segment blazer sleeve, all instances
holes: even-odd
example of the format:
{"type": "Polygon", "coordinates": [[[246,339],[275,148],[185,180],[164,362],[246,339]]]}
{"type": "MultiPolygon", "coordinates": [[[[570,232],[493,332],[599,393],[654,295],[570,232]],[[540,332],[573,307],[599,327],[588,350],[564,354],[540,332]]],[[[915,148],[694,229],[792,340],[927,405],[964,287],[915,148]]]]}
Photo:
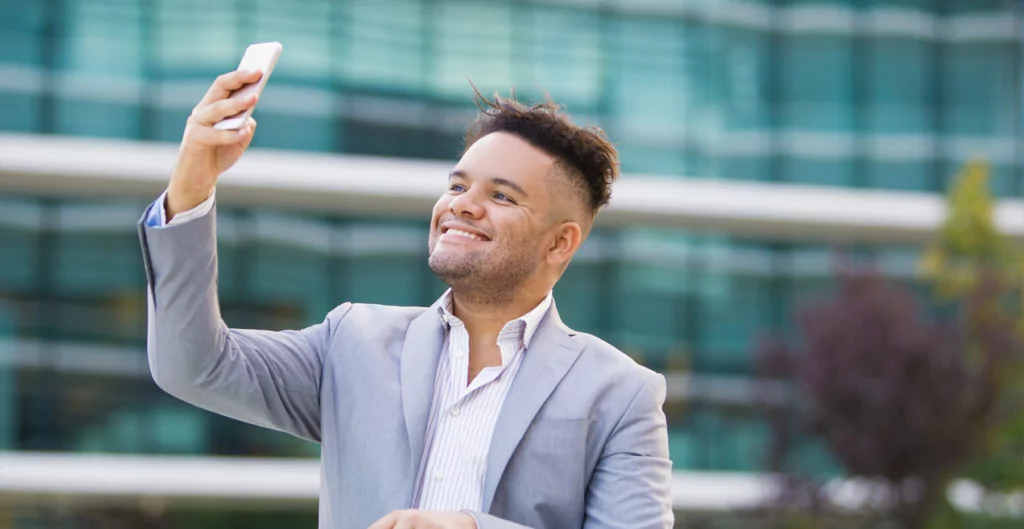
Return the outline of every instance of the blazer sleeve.
{"type": "Polygon", "coordinates": [[[221,319],[217,289],[216,207],[211,212],[182,225],[159,228],[147,226],[148,210],[138,226],[147,276],[148,317],[147,352],[151,373],[158,386],[175,397],[207,410],[253,424],[286,432],[308,440],[319,441],[321,434],[319,392],[323,364],[333,333],[351,305],[342,305],[330,313],[323,322],[299,331],[270,332],[266,331],[229,329],[221,319]]]}
{"type": "Polygon", "coordinates": [[[588,487],[586,502],[584,529],[670,529],[675,522],[671,504],[671,476],[672,464],[669,456],[666,418],[662,409],[666,395],[666,384],[663,375],[657,374],[647,379],[633,399],[607,441],[588,487]]]}

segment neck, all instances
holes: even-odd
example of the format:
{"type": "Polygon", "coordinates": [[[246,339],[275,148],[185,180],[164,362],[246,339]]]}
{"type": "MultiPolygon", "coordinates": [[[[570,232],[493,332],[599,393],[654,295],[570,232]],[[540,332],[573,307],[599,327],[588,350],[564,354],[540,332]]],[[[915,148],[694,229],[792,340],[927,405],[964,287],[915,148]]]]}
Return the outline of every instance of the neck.
{"type": "Polygon", "coordinates": [[[499,301],[490,296],[480,296],[471,291],[460,291],[453,287],[452,291],[453,309],[453,314],[463,322],[470,336],[497,336],[505,324],[530,312],[542,302],[550,290],[549,288],[528,288],[524,287],[517,289],[517,293],[506,299],[499,301]]]}

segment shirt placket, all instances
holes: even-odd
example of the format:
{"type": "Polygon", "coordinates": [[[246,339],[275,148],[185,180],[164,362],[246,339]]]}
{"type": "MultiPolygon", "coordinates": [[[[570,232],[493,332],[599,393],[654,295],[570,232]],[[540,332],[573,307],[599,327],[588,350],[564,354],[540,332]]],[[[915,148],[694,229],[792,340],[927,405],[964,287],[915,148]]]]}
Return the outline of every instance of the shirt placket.
{"type": "Polygon", "coordinates": [[[450,407],[459,403],[464,396],[467,382],[469,357],[468,344],[468,334],[463,324],[457,320],[452,323],[451,332],[451,347],[449,351],[451,364],[450,368],[451,384],[450,395],[445,409],[449,409],[450,407]]]}

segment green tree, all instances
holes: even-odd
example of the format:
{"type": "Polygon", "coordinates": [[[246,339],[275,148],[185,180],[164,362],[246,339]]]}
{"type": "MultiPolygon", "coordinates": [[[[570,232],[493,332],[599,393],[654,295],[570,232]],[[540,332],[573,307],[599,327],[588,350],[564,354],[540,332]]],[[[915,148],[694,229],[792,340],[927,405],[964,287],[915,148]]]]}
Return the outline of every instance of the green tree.
{"type": "MultiPolygon", "coordinates": [[[[1003,277],[1017,294],[1024,293],[1024,250],[999,232],[992,217],[996,202],[989,189],[989,168],[985,162],[973,161],[967,164],[954,182],[947,197],[947,216],[937,236],[929,246],[921,263],[921,270],[926,278],[932,281],[939,297],[948,301],[962,300],[970,294],[984,270],[993,270],[1003,277]]],[[[1020,323],[1024,324],[1024,315],[1017,314],[1020,323]]]]}
{"type": "MultiPolygon", "coordinates": [[[[987,346],[986,339],[994,328],[1013,328],[1018,339],[1024,340],[1024,253],[1020,244],[999,233],[993,218],[995,202],[989,188],[989,168],[983,161],[971,161],[964,168],[949,191],[947,217],[935,240],[930,244],[919,267],[940,302],[961,306],[964,311],[969,360],[979,358],[979,349],[987,346]],[[981,287],[997,290],[982,303],[975,295],[981,287]]],[[[1001,419],[996,426],[982,436],[981,456],[972,459],[960,474],[977,482],[989,490],[1006,492],[1024,488],[1024,351],[1022,349],[1011,369],[1006,370],[999,381],[1002,402],[1001,419]]]]}

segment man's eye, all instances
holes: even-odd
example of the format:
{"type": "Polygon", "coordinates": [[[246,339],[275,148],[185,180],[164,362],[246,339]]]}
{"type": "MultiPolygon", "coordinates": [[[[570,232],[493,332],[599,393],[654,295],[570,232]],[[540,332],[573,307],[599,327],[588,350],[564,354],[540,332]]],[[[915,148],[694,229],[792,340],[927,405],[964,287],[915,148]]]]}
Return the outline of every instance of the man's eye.
{"type": "Polygon", "coordinates": [[[512,198],[502,193],[499,192],[494,195],[496,199],[509,202],[514,202],[512,198]]]}
{"type": "Polygon", "coordinates": [[[449,186],[449,191],[464,191],[464,187],[460,184],[453,184],[449,186]]]}

